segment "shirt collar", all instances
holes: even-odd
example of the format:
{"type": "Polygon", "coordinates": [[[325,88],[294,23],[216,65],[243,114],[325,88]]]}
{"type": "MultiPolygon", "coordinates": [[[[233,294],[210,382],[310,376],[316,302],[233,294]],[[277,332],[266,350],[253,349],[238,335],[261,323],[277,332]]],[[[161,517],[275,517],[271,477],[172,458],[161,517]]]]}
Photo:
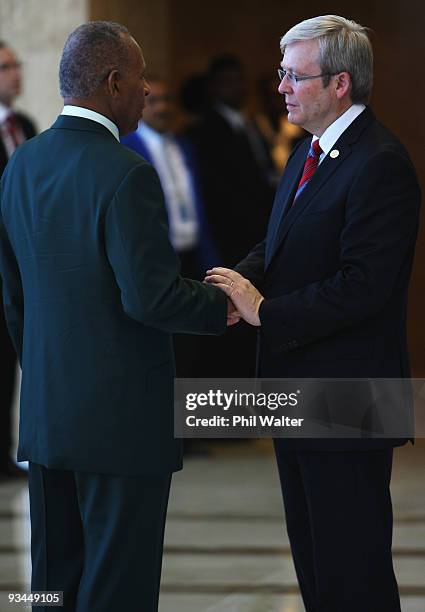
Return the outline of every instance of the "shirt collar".
{"type": "Polygon", "coordinates": [[[221,103],[216,103],[215,110],[229,123],[233,129],[238,130],[244,129],[245,123],[243,115],[240,111],[236,110],[225,104],[221,103]]]}
{"type": "Polygon", "coordinates": [[[13,112],[11,109],[2,103],[0,101],[0,124],[4,123],[8,116],[12,114],[13,112]]]}
{"type": "MultiPolygon", "coordinates": [[[[363,111],[366,108],[364,104],[353,104],[350,108],[333,122],[325,131],[319,139],[319,143],[324,155],[327,155],[331,150],[335,143],[349,126],[363,111]]],[[[319,138],[313,134],[312,143],[319,138]]]]}
{"type": "Polygon", "coordinates": [[[87,108],[71,105],[65,105],[60,115],[74,116],[83,118],[91,120],[101,124],[109,130],[118,141],[120,140],[119,135],[119,131],[117,125],[109,119],[103,115],[92,110],[87,108]]]}

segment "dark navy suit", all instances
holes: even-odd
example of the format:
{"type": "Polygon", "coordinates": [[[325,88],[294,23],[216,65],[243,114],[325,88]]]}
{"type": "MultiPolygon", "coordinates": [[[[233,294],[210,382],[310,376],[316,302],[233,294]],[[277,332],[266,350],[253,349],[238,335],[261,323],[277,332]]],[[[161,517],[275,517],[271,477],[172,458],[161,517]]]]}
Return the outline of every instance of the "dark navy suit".
{"type": "MultiPolygon", "coordinates": [[[[418,225],[420,193],[415,173],[407,153],[398,140],[376,120],[371,110],[367,107],[345,131],[333,147],[340,153],[333,158],[327,154],[302,193],[292,205],[310,144],[310,138],[300,144],[289,159],[277,193],[266,236],[235,269],[256,285],[265,297],[260,309],[259,375],[263,377],[290,378],[401,378],[409,376],[406,330],[407,295],[418,225]]],[[[389,488],[393,447],[405,443],[406,439],[354,440],[281,439],[274,441],[285,504],[288,531],[302,594],[308,612],[399,612],[399,600],[391,562],[392,515],[389,488]]]]}
{"type": "Polygon", "coordinates": [[[104,126],[88,119],[60,116],[52,128],[20,147],[10,160],[1,184],[0,259],[6,319],[22,368],[22,378],[19,459],[30,461],[30,489],[32,528],[33,590],[64,590],[65,610],[82,612],[157,610],[164,523],[171,473],[181,468],[181,442],[173,436],[173,375],[172,332],[219,334],[226,328],[226,299],[222,292],[179,276],[179,261],[169,241],[165,207],[157,173],[142,157],[122,146],[104,126]]]}

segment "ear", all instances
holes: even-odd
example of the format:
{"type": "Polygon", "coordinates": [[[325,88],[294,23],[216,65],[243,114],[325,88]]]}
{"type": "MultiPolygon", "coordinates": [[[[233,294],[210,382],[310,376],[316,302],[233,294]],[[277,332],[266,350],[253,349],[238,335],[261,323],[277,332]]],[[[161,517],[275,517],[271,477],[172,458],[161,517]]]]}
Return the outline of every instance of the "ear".
{"type": "Polygon", "coordinates": [[[351,75],[347,72],[342,72],[336,75],[336,87],[335,91],[338,99],[341,99],[347,95],[351,89],[351,75]]]}
{"type": "Polygon", "coordinates": [[[120,94],[121,76],[118,70],[114,69],[109,74],[107,78],[107,86],[109,94],[113,97],[115,97],[120,94]]]}

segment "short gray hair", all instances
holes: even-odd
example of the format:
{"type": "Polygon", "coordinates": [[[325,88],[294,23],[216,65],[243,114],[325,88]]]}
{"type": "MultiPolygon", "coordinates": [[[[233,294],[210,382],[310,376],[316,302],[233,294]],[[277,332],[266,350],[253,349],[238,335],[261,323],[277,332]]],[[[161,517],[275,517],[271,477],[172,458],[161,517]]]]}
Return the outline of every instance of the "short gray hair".
{"type": "MultiPolygon", "coordinates": [[[[367,34],[368,29],[355,22],[336,15],[324,15],[305,20],[294,26],[283,36],[280,42],[281,50],[284,54],[286,46],[293,43],[317,38],[319,42],[319,64],[323,73],[332,74],[346,71],[350,74],[352,83],[350,95],[353,103],[367,103],[371,93],[373,82],[373,53],[371,44],[367,34]]],[[[324,77],[324,87],[329,86],[330,77],[324,77]]]]}
{"type": "Polygon", "coordinates": [[[62,98],[87,98],[92,95],[111,70],[125,67],[128,57],[128,42],[126,38],[130,36],[128,29],[122,25],[114,22],[102,21],[92,21],[78,27],[70,34],[65,44],[60,62],[59,72],[60,90],[62,98]]]}

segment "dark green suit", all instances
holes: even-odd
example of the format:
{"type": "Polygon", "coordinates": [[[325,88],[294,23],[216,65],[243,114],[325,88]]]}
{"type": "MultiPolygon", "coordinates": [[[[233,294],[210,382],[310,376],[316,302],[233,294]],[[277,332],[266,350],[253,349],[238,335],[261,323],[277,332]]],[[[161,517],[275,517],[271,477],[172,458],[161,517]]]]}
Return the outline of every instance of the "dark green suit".
{"type": "MultiPolygon", "coordinates": [[[[179,261],[169,241],[167,219],[160,184],[154,169],[142,158],[121,145],[105,127],[95,121],[62,115],[50,129],[20,147],[9,163],[2,180],[0,228],[0,270],[2,275],[6,321],[22,366],[21,414],[18,459],[63,472],[115,475],[127,483],[136,481],[127,476],[145,476],[151,481],[170,478],[170,473],[181,468],[181,442],[173,438],[173,374],[172,332],[221,334],[226,328],[226,302],[224,294],[211,287],[179,277],[179,261]]],[[[46,471],[32,478],[33,490],[44,480],[46,471]]],[[[81,499],[81,476],[71,481],[81,499]]],[[[97,610],[92,600],[77,610],[97,610]]],[[[89,515],[79,499],[83,524],[89,515]]],[[[39,511],[34,492],[32,512],[39,511]]],[[[88,496],[86,480],[84,498],[88,496]]]]}

